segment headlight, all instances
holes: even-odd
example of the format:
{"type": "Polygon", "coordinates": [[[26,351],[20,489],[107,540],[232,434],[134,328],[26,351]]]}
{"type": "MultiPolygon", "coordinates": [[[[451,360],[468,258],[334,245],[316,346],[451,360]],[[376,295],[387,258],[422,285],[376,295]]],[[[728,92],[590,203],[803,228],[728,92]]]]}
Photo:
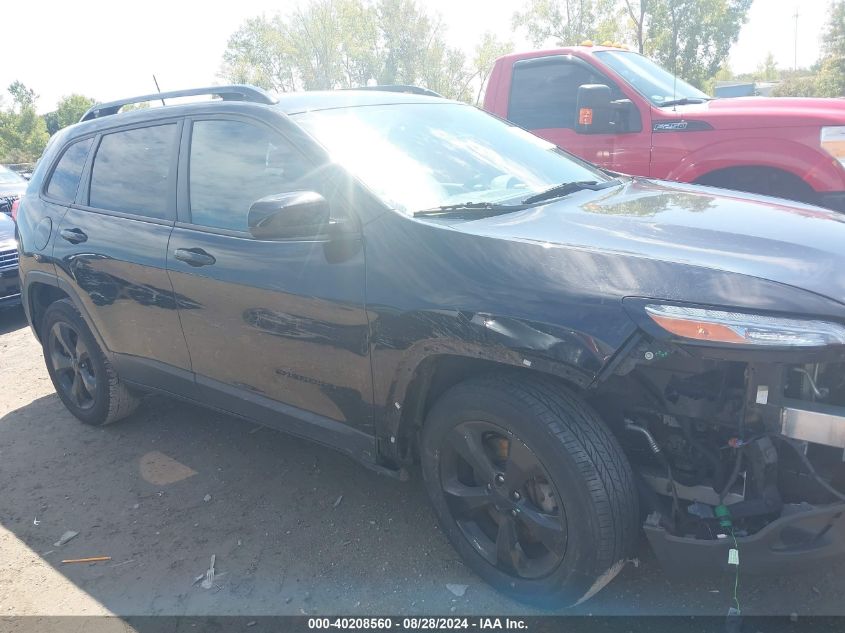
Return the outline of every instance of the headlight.
{"type": "Polygon", "coordinates": [[[789,347],[818,347],[837,344],[845,344],[845,326],[831,322],[812,320],[803,320],[717,310],[658,304],[649,304],[644,308],[650,318],[664,330],[682,338],[705,342],[760,346],[789,347]]]}
{"type": "Polygon", "coordinates": [[[845,126],[835,126],[831,127],[825,127],[821,128],[820,143],[823,149],[837,160],[845,167],[845,126]]]}

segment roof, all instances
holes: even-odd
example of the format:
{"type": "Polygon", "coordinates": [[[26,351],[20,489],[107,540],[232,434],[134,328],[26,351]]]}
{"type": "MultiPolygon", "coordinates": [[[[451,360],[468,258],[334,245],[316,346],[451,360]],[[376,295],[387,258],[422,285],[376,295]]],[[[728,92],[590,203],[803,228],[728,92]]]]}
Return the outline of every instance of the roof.
{"type": "Polygon", "coordinates": [[[367,90],[338,90],[285,93],[279,95],[278,102],[275,106],[289,115],[310,111],[349,107],[415,103],[420,104],[441,103],[455,103],[444,98],[398,92],[381,91],[369,89],[367,90]]]}
{"type": "MultiPolygon", "coordinates": [[[[237,112],[250,108],[263,108],[280,111],[288,115],[312,111],[358,106],[412,103],[458,103],[443,98],[400,92],[369,89],[365,90],[336,90],[289,93],[282,93],[274,103],[262,103],[251,100],[221,99],[177,103],[123,112],[114,115],[88,119],[62,130],[59,134],[68,133],[75,138],[85,134],[95,133],[102,130],[127,124],[140,123],[159,119],[174,118],[191,114],[221,112],[237,112]]],[[[95,106],[91,110],[96,110],[104,106],[95,106]]],[[[111,108],[113,103],[104,105],[111,108]]],[[[155,95],[155,99],[160,99],[159,95],[155,95]]]]}
{"type": "Polygon", "coordinates": [[[594,45],[588,46],[579,45],[565,47],[510,53],[497,59],[496,63],[504,61],[514,62],[529,59],[556,56],[574,55],[579,53],[584,54],[593,54],[597,52],[611,51],[618,52],[625,52],[638,54],[637,51],[629,49],[611,46],[594,45]]]}

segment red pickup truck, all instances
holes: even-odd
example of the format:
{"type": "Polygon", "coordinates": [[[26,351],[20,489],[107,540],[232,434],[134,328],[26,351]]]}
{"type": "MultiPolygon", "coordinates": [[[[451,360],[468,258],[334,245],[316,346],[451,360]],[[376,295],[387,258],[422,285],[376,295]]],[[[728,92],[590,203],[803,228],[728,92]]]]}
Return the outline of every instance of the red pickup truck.
{"type": "Polygon", "coordinates": [[[495,62],[486,90],[484,108],[527,129],[585,159],[615,172],[710,185],[783,197],[845,211],[845,99],[777,98],[753,97],[715,100],[640,54],[617,47],[583,45],[573,47],[506,55],[495,62]]]}

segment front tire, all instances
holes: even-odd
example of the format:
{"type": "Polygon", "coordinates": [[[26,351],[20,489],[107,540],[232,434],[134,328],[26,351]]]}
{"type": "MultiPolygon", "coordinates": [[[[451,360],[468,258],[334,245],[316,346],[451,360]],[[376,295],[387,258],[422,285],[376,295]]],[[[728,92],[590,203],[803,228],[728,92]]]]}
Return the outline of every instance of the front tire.
{"type": "Polygon", "coordinates": [[[633,551],[637,535],[638,499],[630,466],[617,441],[597,415],[583,400],[555,382],[514,377],[489,377],[458,384],[440,398],[429,413],[422,432],[422,468],[425,484],[443,531],[468,565],[490,584],[520,600],[545,607],[572,606],[591,597],[615,577],[633,551]]]}
{"type": "Polygon", "coordinates": [[[115,370],[100,348],[81,315],[70,300],[64,299],[52,303],[45,313],[41,330],[43,352],[49,375],[59,397],[70,412],[83,423],[95,426],[106,425],[129,415],[137,406],[138,400],[120,380],[115,370]]]}

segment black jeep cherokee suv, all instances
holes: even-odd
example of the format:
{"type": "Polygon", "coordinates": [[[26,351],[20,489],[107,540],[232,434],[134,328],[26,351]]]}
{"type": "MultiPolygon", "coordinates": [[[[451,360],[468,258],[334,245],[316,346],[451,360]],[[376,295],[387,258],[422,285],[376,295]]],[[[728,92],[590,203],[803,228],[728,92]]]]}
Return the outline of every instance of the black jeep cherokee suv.
{"type": "Polygon", "coordinates": [[[514,126],[469,106],[430,96],[369,90],[284,95],[278,102],[254,87],[232,86],[157,95],[96,106],[79,123],[53,137],[20,204],[19,229],[23,302],[59,397],[76,417],[88,424],[105,425],[131,413],[143,393],[154,390],[210,406],[334,447],[381,472],[404,476],[417,461],[443,530],[468,564],[490,583],[527,601],[574,605],[607,585],[632,555],[642,528],[661,563],[686,571],[733,573],[738,548],[743,571],[779,573],[837,558],[845,552],[843,449],[845,442],[845,216],[797,203],[605,173],[514,126]],[[212,92],[218,99],[119,113],[126,103],[212,92]]]}

